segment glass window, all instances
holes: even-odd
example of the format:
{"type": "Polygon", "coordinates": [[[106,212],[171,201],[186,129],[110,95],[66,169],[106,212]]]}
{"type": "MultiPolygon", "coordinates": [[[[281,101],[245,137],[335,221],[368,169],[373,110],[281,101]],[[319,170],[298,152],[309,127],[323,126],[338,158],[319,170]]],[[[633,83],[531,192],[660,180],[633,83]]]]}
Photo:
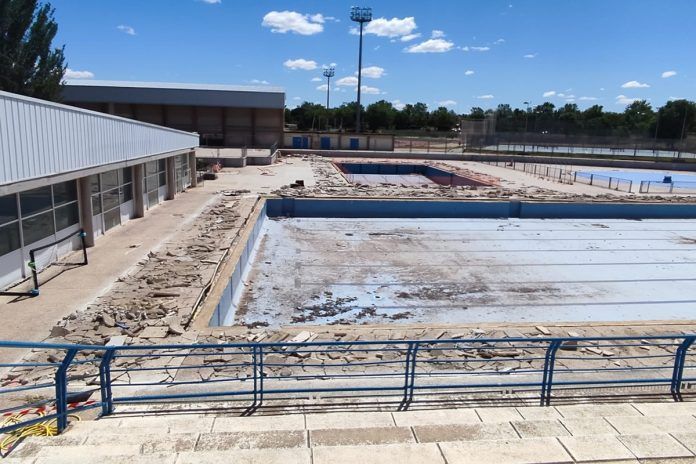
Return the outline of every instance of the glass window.
{"type": "Polygon", "coordinates": [[[90,190],[92,194],[98,193],[101,191],[100,186],[99,175],[91,175],[90,177],[89,175],[90,186],[90,190]]]}
{"type": "Polygon", "coordinates": [[[165,171],[166,169],[166,159],[162,159],[158,160],[159,171],[165,171]]]}
{"type": "Polygon", "coordinates": [[[146,174],[147,176],[158,173],[158,165],[156,161],[154,161],[146,163],[146,174]]]}
{"type": "Polygon", "coordinates": [[[157,175],[153,176],[151,176],[146,178],[146,190],[147,192],[156,191],[158,187],[157,175]]]}
{"type": "Polygon", "coordinates": [[[120,225],[120,208],[118,208],[104,213],[104,223],[105,231],[107,231],[119,225],[120,225]]]}
{"type": "Polygon", "coordinates": [[[77,203],[70,203],[72,204],[65,205],[55,209],[55,215],[56,229],[61,230],[73,225],[79,223],[79,209],[77,203]]]}
{"type": "Polygon", "coordinates": [[[102,181],[102,191],[110,190],[119,186],[119,181],[118,176],[119,170],[114,170],[102,174],[101,183],[102,181]]]}
{"type": "Polygon", "coordinates": [[[159,201],[159,197],[157,191],[153,191],[148,193],[148,206],[151,207],[156,205],[159,201]]]}
{"type": "Polygon", "coordinates": [[[93,215],[97,215],[101,213],[102,212],[100,195],[96,195],[92,196],[92,204],[93,212],[92,210],[93,215]]]}
{"type": "Polygon", "coordinates": [[[166,174],[165,172],[161,172],[159,175],[159,186],[164,186],[167,184],[166,179],[166,174]]]}
{"type": "Polygon", "coordinates": [[[58,207],[57,206],[71,202],[77,201],[77,187],[75,181],[67,181],[69,182],[58,183],[53,186],[54,206],[58,207]]]}
{"type": "Polygon", "coordinates": [[[124,184],[132,182],[132,168],[128,167],[130,168],[124,168],[122,171],[122,183],[124,184]]]}
{"type": "Polygon", "coordinates": [[[49,211],[30,218],[24,219],[22,221],[22,230],[25,246],[50,236],[54,234],[53,211],[49,211]]]}
{"type": "Polygon", "coordinates": [[[17,200],[16,195],[12,195],[0,196],[0,224],[4,224],[11,221],[18,219],[17,204],[17,200]]]}
{"type": "Polygon", "coordinates": [[[103,193],[102,198],[104,211],[108,211],[119,206],[120,202],[119,195],[119,190],[120,189],[116,188],[103,193]]]}
{"type": "Polygon", "coordinates": [[[133,198],[132,188],[132,184],[126,184],[128,185],[124,185],[121,189],[121,203],[125,203],[132,200],[133,198]]]}
{"type": "Polygon", "coordinates": [[[16,250],[20,248],[19,227],[19,223],[13,223],[0,227],[0,256],[4,255],[12,251],[16,250]]]}
{"type": "Polygon", "coordinates": [[[23,217],[51,209],[52,205],[51,186],[46,186],[20,193],[21,212],[23,217]]]}

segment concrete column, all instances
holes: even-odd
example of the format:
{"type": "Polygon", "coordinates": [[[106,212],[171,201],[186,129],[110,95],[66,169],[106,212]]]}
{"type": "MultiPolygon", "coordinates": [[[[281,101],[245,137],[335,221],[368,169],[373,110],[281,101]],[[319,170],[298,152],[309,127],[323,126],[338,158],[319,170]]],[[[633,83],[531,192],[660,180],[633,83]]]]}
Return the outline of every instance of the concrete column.
{"type": "Polygon", "coordinates": [[[197,187],[197,183],[196,162],[196,158],[195,151],[191,151],[188,156],[188,160],[190,176],[190,183],[191,187],[197,187]]]}
{"type": "Polygon", "coordinates": [[[133,186],[134,208],[134,215],[136,218],[140,218],[144,217],[145,212],[144,189],[144,180],[145,164],[138,164],[133,167],[133,186]]]}
{"type": "Polygon", "coordinates": [[[83,177],[78,179],[78,196],[81,228],[85,231],[85,243],[87,247],[93,247],[95,243],[93,220],[93,211],[91,197],[91,189],[89,177],[83,177]]]}
{"type": "Polygon", "coordinates": [[[166,200],[172,200],[175,198],[176,190],[175,161],[174,157],[170,157],[166,159],[166,169],[167,191],[166,200]]]}

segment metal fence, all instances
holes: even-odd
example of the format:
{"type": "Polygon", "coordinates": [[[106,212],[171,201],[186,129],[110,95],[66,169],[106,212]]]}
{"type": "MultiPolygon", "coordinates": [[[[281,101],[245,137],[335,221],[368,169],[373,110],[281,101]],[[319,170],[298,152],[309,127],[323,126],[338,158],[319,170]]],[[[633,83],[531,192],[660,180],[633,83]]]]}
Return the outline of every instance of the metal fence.
{"type": "Polygon", "coordinates": [[[402,341],[320,341],[305,342],[127,346],[109,346],[0,342],[0,348],[19,351],[18,355],[30,350],[34,360],[0,364],[11,371],[2,377],[0,414],[13,419],[0,427],[1,434],[48,420],[56,419],[58,431],[65,429],[71,414],[98,407],[103,415],[111,414],[116,404],[226,400],[244,402],[252,411],[268,399],[278,399],[289,402],[317,397],[363,398],[390,397],[404,410],[417,396],[431,399],[433,395],[483,395],[498,397],[505,393],[527,394],[537,398],[541,405],[549,405],[552,398],[588,398],[595,388],[624,395],[627,388],[637,395],[651,388],[652,394],[669,395],[676,401],[682,401],[682,387],[696,381],[696,353],[689,350],[696,339],[696,334],[635,337],[489,338],[408,340],[402,341]],[[39,409],[45,414],[35,418],[29,413],[39,409]]]}
{"type": "Polygon", "coordinates": [[[639,189],[640,193],[671,194],[691,194],[696,193],[696,182],[682,181],[667,182],[667,183],[660,181],[641,181],[639,189]]]}
{"type": "Polygon", "coordinates": [[[394,142],[394,151],[401,152],[436,153],[463,153],[464,147],[459,138],[435,137],[395,137],[394,142]]]}
{"type": "Polygon", "coordinates": [[[574,182],[578,182],[618,191],[632,192],[633,182],[634,181],[620,178],[592,173],[575,172],[574,178],[574,182]]]}

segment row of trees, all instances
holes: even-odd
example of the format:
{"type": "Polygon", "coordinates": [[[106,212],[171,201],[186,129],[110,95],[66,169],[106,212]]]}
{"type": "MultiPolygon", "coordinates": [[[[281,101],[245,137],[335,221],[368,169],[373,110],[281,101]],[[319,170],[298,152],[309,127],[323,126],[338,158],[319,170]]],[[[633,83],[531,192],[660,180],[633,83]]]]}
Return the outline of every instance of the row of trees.
{"type": "MultiPolygon", "coordinates": [[[[582,111],[572,102],[559,107],[549,102],[533,107],[519,109],[503,103],[494,110],[475,107],[468,113],[460,115],[444,107],[429,111],[425,103],[409,104],[400,109],[395,108],[389,101],[381,100],[361,109],[362,118],[368,131],[452,131],[457,129],[460,119],[479,120],[486,118],[495,118],[497,132],[525,132],[579,135],[656,137],[666,139],[680,139],[688,133],[696,130],[696,103],[685,100],[670,101],[655,111],[646,100],[636,101],[627,106],[623,112],[605,111],[602,105],[594,105],[582,111]]],[[[346,103],[336,108],[326,109],[323,105],[306,102],[293,109],[286,109],[285,120],[287,124],[295,124],[301,130],[316,130],[341,129],[349,131],[355,129],[356,103],[346,103]]]]}

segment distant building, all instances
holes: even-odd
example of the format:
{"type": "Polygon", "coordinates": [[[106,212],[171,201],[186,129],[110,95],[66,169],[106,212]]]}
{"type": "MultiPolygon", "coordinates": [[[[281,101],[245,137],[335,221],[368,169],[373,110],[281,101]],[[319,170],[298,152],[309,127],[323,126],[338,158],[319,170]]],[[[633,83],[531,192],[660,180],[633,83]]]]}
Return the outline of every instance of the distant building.
{"type": "Polygon", "coordinates": [[[65,104],[191,132],[198,132],[201,146],[248,147],[267,148],[276,143],[282,143],[283,136],[285,95],[283,89],[270,87],[133,82],[121,82],[86,80],[68,80],[64,88],[63,99],[65,104]]]}
{"type": "Polygon", "coordinates": [[[93,245],[97,237],[133,218],[141,217],[163,200],[175,198],[176,193],[196,183],[194,148],[198,146],[198,135],[190,133],[0,91],[0,227],[0,290],[28,276],[29,250],[66,238],[60,246],[49,248],[37,259],[52,260],[74,250],[81,243],[75,234],[84,228],[87,246],[93,245]]]}

